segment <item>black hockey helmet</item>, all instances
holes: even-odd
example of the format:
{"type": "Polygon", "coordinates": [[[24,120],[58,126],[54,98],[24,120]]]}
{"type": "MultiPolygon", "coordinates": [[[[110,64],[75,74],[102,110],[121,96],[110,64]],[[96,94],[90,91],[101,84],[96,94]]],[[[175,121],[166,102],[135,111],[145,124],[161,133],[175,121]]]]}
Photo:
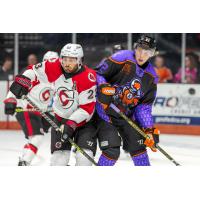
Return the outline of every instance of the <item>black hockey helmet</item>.
{"type": "Polygon", "coordinates": [[[152,37],[145,35],[141,35],[134,45],[134,49],[135,48],[139,46],[145,49],[152,49],[156,50],[156,40],[152,37]]]}

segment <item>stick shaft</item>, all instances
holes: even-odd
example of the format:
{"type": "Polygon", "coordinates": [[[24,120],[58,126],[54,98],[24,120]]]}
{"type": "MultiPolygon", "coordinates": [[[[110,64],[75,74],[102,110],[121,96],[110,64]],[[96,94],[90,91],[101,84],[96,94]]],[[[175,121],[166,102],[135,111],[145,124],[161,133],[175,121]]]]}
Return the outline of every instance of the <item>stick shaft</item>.
{"type": "MultiPolygon", "coordinates": [[[[26,108],[28,109],[19,108],[19,107],[15,109],[15,112],[18,112],[16,113],[21,112],[33,112],[38,111],[34,108],[28,108],[30,109],[26,108]]],[[[39,109],[43,112],[53,112],[53,109],[52,108],[49,108],[45,109],[39,109]]]]}
{"type": "MultiPolygon", "coordinates": [[[[110,107],[120,115],[125,120],[140,134],[146,139],[147,138],[149,138],[149,136],[145,133],[131,120],[123,113],[113,104],[111,104],[110,107]]],[[[173,159],[169,154],[158,145],[156,145],[156,148],[166,157],[177,166],[180,166],[180,164],[173,159]]]]}
{"type": "MultiPolygon", "coordinates": [[[[36,110],[37,111],[41,113],[41,114],[49,123],[55,130],[60,132],[62,133],[61,129],[60,129],[56,123],[43,112],[42,111],[39,107],[26,96],[24,94],[23,99],[26,99],[36,110]]],[[[75,147],[77,150],[78,151],[83,154],[86,158],[96,166],[98,165],[92,157],[91,157],[80,147],[69,137],[67,138],[71,145],[75,147]]]]}

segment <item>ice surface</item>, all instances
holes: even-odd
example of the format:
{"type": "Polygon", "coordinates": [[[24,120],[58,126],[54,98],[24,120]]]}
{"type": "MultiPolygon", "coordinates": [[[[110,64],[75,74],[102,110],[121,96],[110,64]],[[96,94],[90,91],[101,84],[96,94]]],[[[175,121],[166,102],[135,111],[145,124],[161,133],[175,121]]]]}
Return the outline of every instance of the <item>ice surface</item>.
{"type": "MultiPolygon", "coordinates": [[[[178,162],[184,166],[200,166],[200,136],[184,136],[178,135],[162,134],[160,138],[161,142],[160,141],[160,146],[178,162]]],[[[24,145],[26,141],[22,132],[23,131],[18,131],[0,130],[0,166],[16,166],[24,145]]],[[[37,166],[45,166],[49,165],[50,155],[50,133],[47,133],[45,137],[40,149],[39,149],[37,157],[33,160],[32,165],[37,166]]],[[[149,154],[152,166],[176,166],[167,159],[164,155],[159,152],[158,153],[154,153],[149,150],[149,154]]],[[[116,165],[117,166],[133,166],[132,161],[128,155],[121,151],[121,155],[116,165]]],[[[73,152],[70,161],[70,165],[74,165],[75,161],[73,152]]],[[[98,149],[97,154],[95,159],[97,160],[101,153],[98,149]]]]}

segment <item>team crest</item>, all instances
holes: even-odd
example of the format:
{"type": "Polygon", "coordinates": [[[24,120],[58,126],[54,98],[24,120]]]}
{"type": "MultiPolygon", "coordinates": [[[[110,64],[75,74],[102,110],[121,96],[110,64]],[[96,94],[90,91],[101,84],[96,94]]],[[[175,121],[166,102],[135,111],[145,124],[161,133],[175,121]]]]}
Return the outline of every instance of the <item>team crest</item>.
{"type": "Polygon", "coordinates": [[[58,94],[60,103],[64,109],[68,109],[69,108],[73,105],[74,101],[74,91],[72,90],[68,90],[68,89],[64,87],[60,87],[57,92],[58,94]]]}
{"type": "Polygon", "coordinates": [[[88,79],[92,82],[96,82],[96,78],[95,78],[94,74],[90,73],[88,75],[88,79]]]}
{"type": "Polygon", "coordinates": [[[132,106],[136,106],[138,102],[142,95],[141,86],[142,88],[141,83],[139,79],[135,79],[125,85],[117,88],[117,97],[123,104],[132,106]]]}
{"type": "Polygon", "coordinates": [[[50,100],[53,96],[53,90],[49,87],[47,87],[42,90],[41,91],[39,95],[40,102],[45,103],[43,104],[48,104],[50,100]]]}

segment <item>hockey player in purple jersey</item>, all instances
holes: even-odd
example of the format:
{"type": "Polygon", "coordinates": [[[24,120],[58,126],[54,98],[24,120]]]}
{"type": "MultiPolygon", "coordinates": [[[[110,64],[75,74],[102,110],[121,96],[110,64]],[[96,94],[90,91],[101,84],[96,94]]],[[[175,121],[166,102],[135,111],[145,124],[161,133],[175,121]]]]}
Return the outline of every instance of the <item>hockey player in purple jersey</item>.
{"type": "Polygon", "coordinates": [[[125,50],[119,51],[101,62],[97,68],[98,94],[98,101],[96,105],[97,114],[98,132],[99,145],[102,151],[102,154],[99,159],[98,164],[101,166],[111,166],[115,164],[120,154],[120,148],[121,142],[118,133],[119,133],[123,141],[123,147],[125,151],[129,152],[135,166],[149,166],[150,164],[148,155],[146,149],[148,146],[152,151],[156,151],[154,144],[158,142],[158,131],[153,127],[152,109],[152,105],[156,96],[157,84],[158,78],[153,67],[149,61],[149,59],[155,55],[156,51],[156,42],[154,38],[148,36],[142,35],[135,44],[133,51],[125,50]],[[110,103],[113,103],[130,118],[136,123],[149,135],[151,139],[145,139],[139,134],[122,118],[109,107],[110,103]]]}

